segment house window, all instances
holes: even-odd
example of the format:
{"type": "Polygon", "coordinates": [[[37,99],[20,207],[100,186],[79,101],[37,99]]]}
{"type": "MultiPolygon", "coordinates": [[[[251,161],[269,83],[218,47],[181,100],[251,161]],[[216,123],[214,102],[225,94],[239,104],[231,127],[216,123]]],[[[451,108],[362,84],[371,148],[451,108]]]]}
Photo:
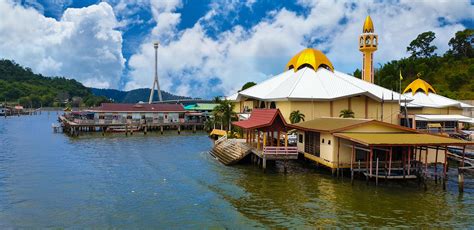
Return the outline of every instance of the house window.
{"type": "Polygon", "coordinates": [[[328,140],[328,145],[331,145],[331,140],[328,140]]]}
{"type": "Polygon", "coordinates": [[[303,135],[301,134],[299,134],[299,138],[297,139],[299,139],[299,143],[303,143],[303,135]]]}
{"type": "Polygon", "coordinates": [[[324,137],[322,140],[322,143],[325,143],[324,137]]]}

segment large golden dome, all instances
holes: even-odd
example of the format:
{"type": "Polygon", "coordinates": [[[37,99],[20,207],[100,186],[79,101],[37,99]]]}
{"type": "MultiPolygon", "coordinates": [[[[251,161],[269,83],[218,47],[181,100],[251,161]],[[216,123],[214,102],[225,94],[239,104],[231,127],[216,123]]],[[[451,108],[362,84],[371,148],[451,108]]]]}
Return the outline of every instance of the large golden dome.
{"type": "Polygon", "coordinates": [[[422,90],[424,93],[428,95],[429,92],[436,93],[435,89],[428,83],[425,81],[419,78],[418,78],[408,85],[403,92],[404,93],[409,92],[411,91],[413,96],[417,91],[422,90]]]}
{"type": "Polygon", "coordinates": [[[308,48],[303,50],[291,58],[291,60],[287,63],[286,68],[288,70],[293,68],[295,72],[300,69],[304,67],[309,67],[315,70],[316,70],[321,67],[328,69],[331,71],[334,71],[334,68],[332,64],[329,60],[321,51],[312,48],[308,48]]]}
{"type": "Polygon", "coordinates": [[[363,33],[374,33],[374,28],[373,23],[370,17],[371,16],[367,16],[364,23],[363,29],[363,33]]]}

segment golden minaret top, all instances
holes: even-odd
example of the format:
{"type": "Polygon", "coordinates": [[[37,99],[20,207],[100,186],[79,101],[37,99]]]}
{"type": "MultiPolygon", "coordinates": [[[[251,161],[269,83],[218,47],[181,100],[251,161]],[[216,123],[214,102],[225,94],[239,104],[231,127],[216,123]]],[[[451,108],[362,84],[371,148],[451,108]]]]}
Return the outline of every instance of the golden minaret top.
{"type": "Polygon", "coordinates": [[[364,23],[363,29],[363,33],[374,33],[374,28],[373,23],[370,16],[367,16],[364,23]]]}

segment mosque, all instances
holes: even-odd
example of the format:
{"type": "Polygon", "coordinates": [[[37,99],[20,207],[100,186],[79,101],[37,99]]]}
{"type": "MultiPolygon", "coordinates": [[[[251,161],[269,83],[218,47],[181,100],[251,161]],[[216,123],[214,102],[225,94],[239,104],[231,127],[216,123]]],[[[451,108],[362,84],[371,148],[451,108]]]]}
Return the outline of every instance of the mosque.
{"type": "Polygon", "coordinates": [[[331,62],[321,51],[311,48],[304,49],[291,58],[287,64],[284,72],[227,98],[235,103],[235,113],[247,113],[256,108],[278,108],[288,123],[291,112],[298,111],[304,115],[306,120],[324,117],[339,117],[341,110],[351,110],[354,114],[354,118],[373,119],[393,124],[400,124],[399,114],[400,108],[399,99],[411,101],[410,98],[393,91],[374,84],[373,53],[377,50],[378,42],[378,36],[375,32],[371,18],[368,16],[365,21],[362,33],[359,38],[359,49],[363,55],[362,80],[336,70],[331,62]]]}
{"type": "MultiPolygon", "coordinates": [[[[374,84],[373,54],[378,49],[378,36],[375,32],[371,18],[368,16],[364,23],[362,33],[359,37],[358,45],[363,57],[362,79],[337,71],[331,62],[321,51],[311,48],[304,49],[291,58],[287,64],[284,72],[268,79],[254,86],[228,97],[234,104],[234,111],[240,115],[241,120],[232,124],[241,128],[245,139],[238,142],[229,141],[224,145],[225,139],[221,139],[216,142],[215,154],[218,159],[226,159],[225,164],[236,162],[250,153],[248,151],[229,156],[223,149],[243,142],[245,147],[236,147],[235,149],[249,149],[253,151],[252,159],[261,158],[265,169],[266,160],[277,160],[284,156],[303,154],[305,158],[332,169],[333,173],[337,170],[350,168],[351,172],[361,172],[369,178],[379,178],[379,165],[383,170],[384,178],[416,178],[414,166],[422,164],[427,174],[429,164],[443,165],[444,172],[442,176],[446,179],[447,153],[449,146],[458,146],[464,155],[465,147],[474,143],[438,135],[433,135],[420,132],[416,127],[423,127],[422,116],[432,115],[453,117],[458,115],[462,108],[466,108],[470,106],[438,95],[432,86],[420,79],[416,80],[401,94],[374,84]],[[294,124],[290,123],[290,114],[296,111],[304,115],[304,121],[294,124]],[[288,133],[297,133],[296,145],[291,146],[288,142],[288,133]],[[353,118],[339,118],[343,111],[353,111],[353,118]],[[405,102],[408,112],[401,113],[401,105],[405,107],[405,102]]],[[[453,125],[445,122],[441,126],[453,125]]]]}

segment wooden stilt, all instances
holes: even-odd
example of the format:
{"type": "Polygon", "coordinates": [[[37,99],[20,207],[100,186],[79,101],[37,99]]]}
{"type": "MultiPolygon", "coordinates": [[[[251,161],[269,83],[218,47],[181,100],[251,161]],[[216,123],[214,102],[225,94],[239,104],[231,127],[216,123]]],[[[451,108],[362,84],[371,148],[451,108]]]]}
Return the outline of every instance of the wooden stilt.
{"type": "Polygon", "coordinates": [[[337,177],[339,177],[340,163],[340,139],[338,136],[337,141],[338,141],[337,152],[337,177]]]}
{"type": "Polygon", "coordinates": [[[368,186],[369,180],[369,159],[370,155],[369,150],[366,154],[366,168],[365,172],[366,176],[366,182],[368,186]]]}
{"type": "Polygon", "coordinates": [[[378,181],[379,169],[379,159],[377,156],[376,163],[376,187],[378,185],[378,181]]]}
{"type": "Polygon", "coordinates": [[[447,174],[447,146],[445,146],[444,156],[443,171],[443,190],[446,190],[446,186],[447,174]]]}
{"type": "Polygon", "coordinates": [[[427,176],[428,174],[428,146],[426,147],[425,156],[425,171],[424,175],[427,176]]]}
{"type": "Polygon", "coordinates": [[[410,147],[412,146],[408,147],[408,155],[407,159],[408,157],[407,168],[407,174],[410,175],[411,167],[411,159],[412,151],[412,147],[410,147]]]}
{"type": "Polygon", "coordinates": [[[434,174],[435,178],[435,184],[437,184],[438,180],[437,174],[437,170],[438,158],[438,154],[439,146],[436,146],[435,162],[434,174]]]}
{"type": "Polygon", "coordinates": [[[406,162],[405,154],[405,152],[402,146],[402,167],[403,175],[403,179],[406,179],[405,162],[406,164],[405,160],[406,162]]]}
{"type": "Polygon", "coordinates": [[[462,159],[460,167],[458,169],[458,174],[459,192],[462,193],[463,193],[464,187],[464,176],[465,154],[465,146],[463,146],[462,155],[462,159]]]}
{"type": "Polygon", "coordinates": [[[354,176],[353,165],[355,154],[355,145],[353,142],[352,146],[351,161],[350,170],[351,168],[351,185],[353,185],[354,180],[354,176]]]}
{"type": "Polygon", "coordinates": [[[372,157],[373,159],[373,149],[374,148],[370,147],[370,174],[369,172],[371,178],[372,176],[372,171],[373,165],[372,161],[373,163],[372,157]]]}
{"type": "Polygon", "coordinates": [[[391,175],[392,159],[392,157],[393,147],[390,147],[389,156],[389,162],[388,171],[388,175],[391,175]]]}

